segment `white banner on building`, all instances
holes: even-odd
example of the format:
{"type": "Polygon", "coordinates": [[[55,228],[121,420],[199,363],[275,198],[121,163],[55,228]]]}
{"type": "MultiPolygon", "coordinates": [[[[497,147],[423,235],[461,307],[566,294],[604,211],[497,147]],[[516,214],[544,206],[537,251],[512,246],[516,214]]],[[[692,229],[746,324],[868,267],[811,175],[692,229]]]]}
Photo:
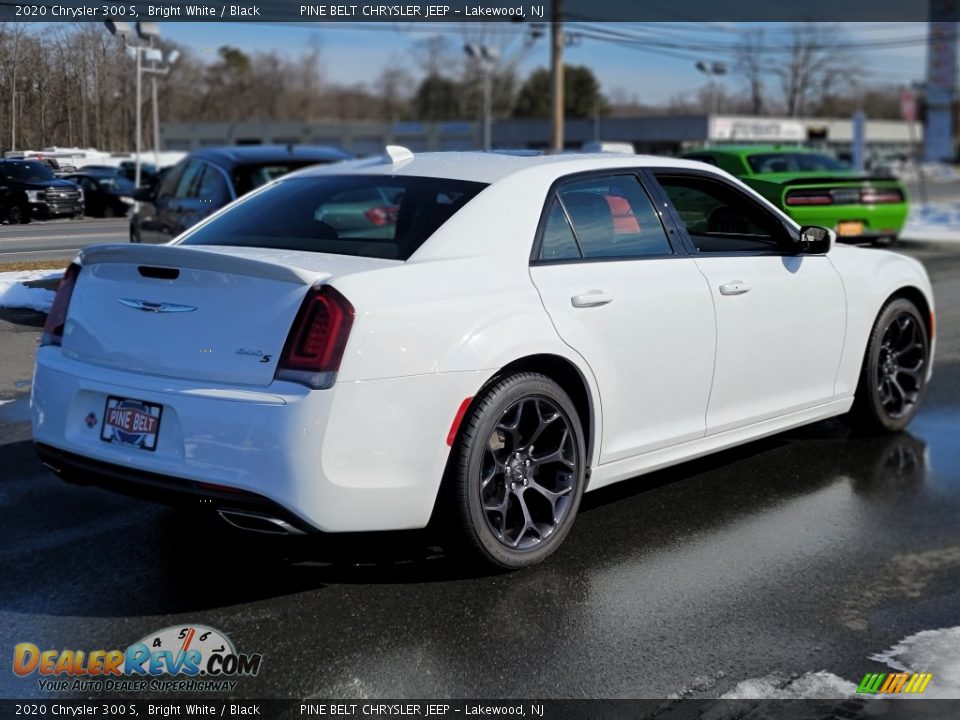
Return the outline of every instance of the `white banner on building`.
{"type": "Polygon", "coordinates": [[[806,128],[800,121],[786,119],[712,116],[710,120],[709,139],[713,141],[737,141],[754,142],[758,141],[775,142],[801,142],[807,139],[806,128]]]}

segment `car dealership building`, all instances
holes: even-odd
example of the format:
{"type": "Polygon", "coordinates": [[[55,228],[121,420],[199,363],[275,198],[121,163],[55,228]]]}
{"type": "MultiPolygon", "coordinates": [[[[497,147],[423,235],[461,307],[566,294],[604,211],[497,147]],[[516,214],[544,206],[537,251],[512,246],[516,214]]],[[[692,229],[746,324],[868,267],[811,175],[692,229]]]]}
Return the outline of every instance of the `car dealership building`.
{"type": "MultiPolygon", "coordinates": [[[[709,143],[776,143],[815,146],[845,156],[851,152],[854,132],[851,118],[797,118],[713,115],[699,114],[567,120],[565,129],[566,147],[578,150],[584,143],[597,140],[632,143],[638,153],[672,154],[709,143]]],[[[467,150],[482,146],[482,124],[478,122],[338,122],[250,121],[233,123],[166,123],[161,128],[162,147],[169,150],[189,150],[212,145],[294,143],[336,145],[360,155],[378,153],[388,144],[404,145],[414,151],[467,150]]],[[[888,120],[867,120],[865,130],[868,155],[878,158],[910,156],[912,144],[923,142],[922,124],[888,120]]],[[[548,147],[550,132],[549,120],[510,120],[494,121],[492,133],[494,148],[540,148],[548,147]]]]}

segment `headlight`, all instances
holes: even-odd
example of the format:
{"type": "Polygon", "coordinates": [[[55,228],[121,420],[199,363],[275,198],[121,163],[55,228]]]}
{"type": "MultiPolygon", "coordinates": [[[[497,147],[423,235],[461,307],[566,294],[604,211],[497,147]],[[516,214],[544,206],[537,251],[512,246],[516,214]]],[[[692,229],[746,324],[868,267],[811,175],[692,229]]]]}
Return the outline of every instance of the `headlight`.
{"type": "Polygon", "coordinates": [[[124,203],[133,205],[132,204],[135,202],[133,198],[128,196],[120,196],[119,199],[124,203]]]}
{"type": "Polygon", "coordinates": [[[29,202],[34,203],[41,202],[45,200],[45,192],[37,190],[26,190],[25,193],[29,202]]]}
{"type": "Polygon", "coordinates": [[[83,189],[78,189],[79,196],[78,198],[80,202],[84,202],[85,197],[83,189]]]}

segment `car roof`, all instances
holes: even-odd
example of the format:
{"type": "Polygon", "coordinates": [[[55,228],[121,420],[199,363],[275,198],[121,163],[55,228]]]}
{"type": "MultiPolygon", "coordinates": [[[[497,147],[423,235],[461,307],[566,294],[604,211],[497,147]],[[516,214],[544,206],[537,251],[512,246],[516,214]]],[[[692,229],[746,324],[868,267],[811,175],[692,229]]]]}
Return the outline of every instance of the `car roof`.
{"type": "Polygon", "coordinates": [[[602,170],[624,170],[647,167],[658,167],[704,169],[704,164],[696,161],[658,156],[603,153],[574,153],[531,155],[527,154],[471,151],[430,152],[415,154],[405,151],[407,155],[399,155],[397,161],[386,155],[331,165],[312,167],[297,171],[285,177],[291,178],[338,174],[360,174],[418,176],[473,181],[491,184],[517,173],[539,170],[538,175],[555,179],[574,173],[602,170]]]}
{"type": "Polygon", "coordinates": [[[284,162],[293,159],[308,162],[331,162],[354,158],[352,154],[339,148],[327,146],[293,145],[250,145],[246,146],[227,146],[203,148],[190,153],[188,157],[192,159],[201,159],[226,169],[239,165],[284,162]]]}

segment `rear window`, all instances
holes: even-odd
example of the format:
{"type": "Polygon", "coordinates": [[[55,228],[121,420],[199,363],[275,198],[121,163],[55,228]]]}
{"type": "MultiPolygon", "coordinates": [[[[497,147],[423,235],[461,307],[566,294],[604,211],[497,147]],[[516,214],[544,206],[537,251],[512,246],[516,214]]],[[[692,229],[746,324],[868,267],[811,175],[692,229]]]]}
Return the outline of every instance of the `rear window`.
{"type": "Polygon", "coordinates": [[[753,173],[780,173],[818,171],[838,171],[849,170],[848,166],[829,156],[815,153],[764,153],[747,156],[747,160],[753,173]]]}
{"type": "Polygon", "coordinates": [[[406,260],[441,226],[486,186],[482,183],[436,178],[375,176],[328,176],[292,178],[243,200],[226,212],[190,233],[181,244],[256,247],[319,252],[366,257],[406,260]]]}

